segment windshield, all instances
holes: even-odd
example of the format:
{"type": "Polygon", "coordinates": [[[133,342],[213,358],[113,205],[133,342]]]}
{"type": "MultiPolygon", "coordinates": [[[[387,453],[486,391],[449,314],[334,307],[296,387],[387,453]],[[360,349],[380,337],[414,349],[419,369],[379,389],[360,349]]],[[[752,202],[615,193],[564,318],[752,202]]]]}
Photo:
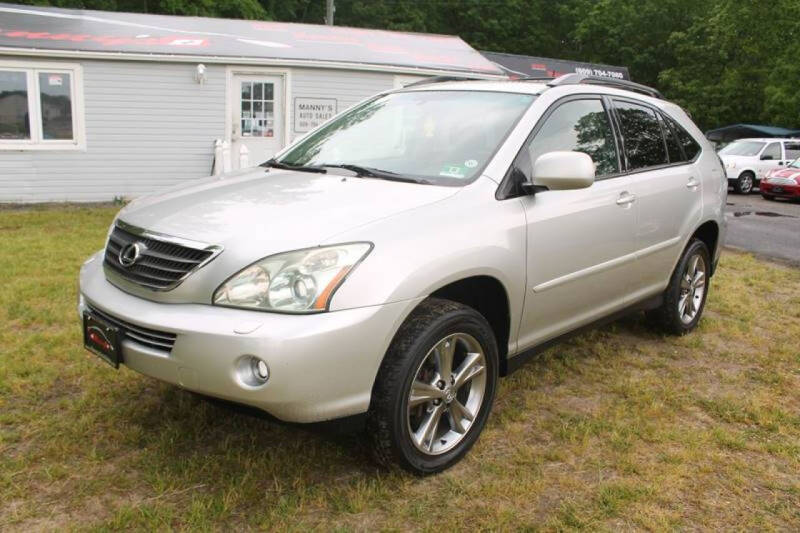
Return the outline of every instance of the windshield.
{"type": "Polygon", "coordinates": [[[797,159],[796,159],[789,164],[788,167],[795,168],[800,168],[800,158],[799,158],[797,159]]]}
{"type": "Polygon", "coordinates": [[[474,178],[482,170],[518,119],[534,99],[535,95],[492,92],[462,91],[414,91],[388,94],[370,101],[346,113],[301,141],[277,160],[282,164],[296,166],[354,165],[436,184],[463,184],[474,178]]]}
{"type": "Polygon", "coordinates": [[[723,155],[756,156],[766,144],[764,142],[752,141],[736,141],[724,147],[718,154],[723,155]]]}

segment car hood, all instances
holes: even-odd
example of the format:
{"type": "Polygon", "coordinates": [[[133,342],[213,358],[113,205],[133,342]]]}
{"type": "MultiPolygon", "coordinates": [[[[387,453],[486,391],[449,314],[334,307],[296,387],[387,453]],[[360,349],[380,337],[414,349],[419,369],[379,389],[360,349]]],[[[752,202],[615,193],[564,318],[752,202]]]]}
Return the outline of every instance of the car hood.
{"type": "Polygon", "coordinates": [[[228,247],[237,246],[240,255],[245,248],[260,258],[268,254],[318,245],[346,230],[404,211],[444,199],[458,192],[460,188],[405,183],[335,174],[324,174],[258,168],[204,180],[191,186],[134,201],[121,211],[119,217],[124,222],[154,232],[228,247]]]}
{"type": "Polygon", "coordinates": [[[800,179],[800,169],[796,168],[787,168],[783,169],[777,170],[772,170],[769,174],[769,178],[786,178],[794,180],[800,182],[798,179],[800,179]]]}

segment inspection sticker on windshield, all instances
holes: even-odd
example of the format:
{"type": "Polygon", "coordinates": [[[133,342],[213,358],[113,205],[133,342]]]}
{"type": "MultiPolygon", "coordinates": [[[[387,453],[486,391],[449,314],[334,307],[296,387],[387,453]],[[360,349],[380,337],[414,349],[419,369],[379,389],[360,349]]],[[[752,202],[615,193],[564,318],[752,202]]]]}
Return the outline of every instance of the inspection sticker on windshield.
{"type": "Polygon", "coordinates": [[[445,165],[439,173],[440,176],[453,177],[458,178],[462,178],[465,176],[463,168],[459,166],[453,165],[445,165]]]}
{"type": "Polygon", "coordinates": [[[475,168],[478,164],[477,160],[472,159],[468,159],[470,160],[465,161],[464,166],[468,168],[475,168]]]}

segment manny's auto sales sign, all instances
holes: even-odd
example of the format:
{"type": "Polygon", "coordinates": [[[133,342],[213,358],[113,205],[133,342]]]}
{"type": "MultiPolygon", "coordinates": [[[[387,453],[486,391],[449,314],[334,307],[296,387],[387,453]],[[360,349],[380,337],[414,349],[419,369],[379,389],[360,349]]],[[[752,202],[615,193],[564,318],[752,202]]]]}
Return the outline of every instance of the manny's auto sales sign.
{"type": "Polygon", "coordinates": [[[337,111],[337,100],[332,98],[318,98],[298,97],[294,99],[293,119],[294,125],[294,132],[299,133],[304,133],[310,131],[336,115],[337,111]]]}

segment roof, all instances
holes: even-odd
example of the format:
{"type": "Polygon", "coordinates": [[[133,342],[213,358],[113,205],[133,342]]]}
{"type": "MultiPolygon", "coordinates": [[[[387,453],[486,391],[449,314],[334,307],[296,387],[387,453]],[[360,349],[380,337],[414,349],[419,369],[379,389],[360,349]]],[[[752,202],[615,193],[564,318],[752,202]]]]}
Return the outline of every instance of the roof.
{"type": "MultiPolygon", "coordinates": [[[[628,84],[638,85],[628,81],[623,81],[618,85],[607,81],[603,78],[593,77],[585,78],[570,74],[554,79],[540,79],[532,80],[518,79],[496,80],[457,80],[447,76],[442,79],[431,78],[407,85],[399,90],[410,91],[440,91],[456,90],[505,92],[537,95],[549,90],[563,89],[572,94],[586,93],[615,95],[636,98],[661,108],[665,108],[676,105],[660,97],[631,89],[628,84]]],[[[653,90],[647,87],[645,89],[653,90]]]]}
{"type": "Polygon", "coordinates": [[[454,91],[452,90],[468,91],[506,92],[524,94],[539,94],[549,88],[545,83],[533,82],[527,82],[504,80],[470,80],[462,81],[450,80],[438,82],[430,82],[426,81],[408,85],[401,89],[403,91],[454,91]]]}
{"type": "Polygon", "coordinates": [[[800,136],[800,130],[772,126],[749,124],[735,124],[707,131],[705,134],[708,139],[717,142],[728,142],[739,139],[746,138],[750,139],[759,138],[772,138],[781,137],[788,138],[800,136]]]}
{"type": "Polygon", "coordinates": [[[432,70],[502,76],[504,72],[458,37],[452,36],[305,24],[125,13],[0,4],[0,53],[19,54],[48,51],[61,56],[112,55],[121,59],[195,58],[232,62],[255,62],[293,64],[339,64],[381,66],[403,71],[432,70]]]}
{"type": "Polygon", "coordinates": [[[618,79],[630,80],[630,75],[627,67],[609,65],[549,58],[487,51],[480,51],[482,55],[500,67],[511,77],[532,77],[543,76],[556,77],[570,73],[578,73],[593,76],[608,77],[618,79]]]}
{"type": "Polygon", "coordinates": [[[792,138],[788,137],[784,138],[780,137],[749,137],[745,138],[740,138],[735,141],[741,141],[764,142],[769,142],[779,140],[797,140],[796,138],[792,138]]]}

